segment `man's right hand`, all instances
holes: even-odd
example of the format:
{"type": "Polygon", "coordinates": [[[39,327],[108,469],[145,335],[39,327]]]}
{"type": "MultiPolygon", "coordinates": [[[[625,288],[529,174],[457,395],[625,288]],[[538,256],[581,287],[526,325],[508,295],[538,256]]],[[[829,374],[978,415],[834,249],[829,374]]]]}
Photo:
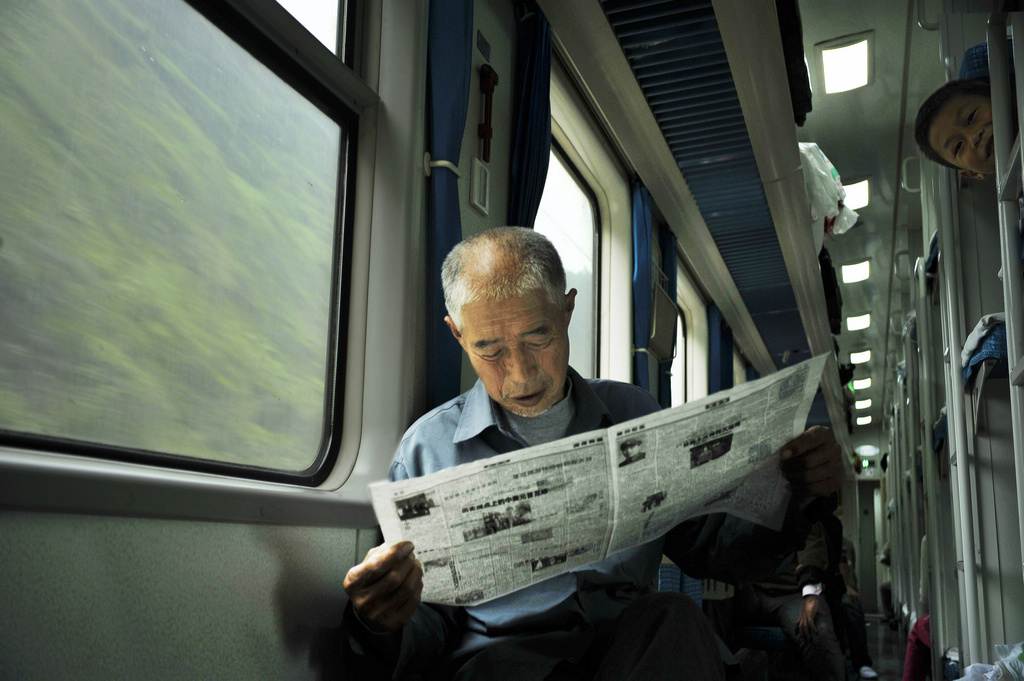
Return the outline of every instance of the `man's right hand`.
{"type": "Polygon", "coordinates": [[[381,545],[370,550],[362,562],[349,570],[344,581],[344,588],[359,618],[372,629],[379,631],[397,631],[409,622],[419,602],[422,589],[422,569],[413,551],[412,542],[402,541],[391,546],[381,545]]]}

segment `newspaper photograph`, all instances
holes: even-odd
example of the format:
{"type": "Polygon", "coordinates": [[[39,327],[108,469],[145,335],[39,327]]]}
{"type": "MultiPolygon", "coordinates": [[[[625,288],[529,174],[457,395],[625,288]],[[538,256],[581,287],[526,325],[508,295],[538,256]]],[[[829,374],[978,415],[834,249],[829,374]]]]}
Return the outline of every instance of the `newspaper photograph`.
{"type": "Polygon", "coordinates": [[[481,603],[662,536],[687,518],[723,511],[778,531],[785,513],[789,495],[778,464],[780,447],[802,432],[828,355],[822,355],[765,377],[693,402],[599,430],[453,467],[424,477],[370,485],[373,505],[387,544],[410,540],[423,567],[422,601],[466,606],[481,603]]]}

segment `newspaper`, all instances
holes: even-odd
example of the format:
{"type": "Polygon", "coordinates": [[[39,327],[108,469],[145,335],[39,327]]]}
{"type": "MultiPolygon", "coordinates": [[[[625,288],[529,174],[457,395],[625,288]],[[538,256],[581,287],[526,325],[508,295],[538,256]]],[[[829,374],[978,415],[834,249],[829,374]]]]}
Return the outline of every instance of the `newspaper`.
{"type": "Polygon", "coordinates": [[[827,355],[823,355],[704,399],[599,430],[453,467],[424,477],[370,485],[373,505],[387,544],[410,539],[424,570],[422,601],[456,605],[479,604],[656,538],[690,517],[723,511],[777,530],[782,524],[789,495],[778,465],[780,447],[803,430],[827,355]]]}

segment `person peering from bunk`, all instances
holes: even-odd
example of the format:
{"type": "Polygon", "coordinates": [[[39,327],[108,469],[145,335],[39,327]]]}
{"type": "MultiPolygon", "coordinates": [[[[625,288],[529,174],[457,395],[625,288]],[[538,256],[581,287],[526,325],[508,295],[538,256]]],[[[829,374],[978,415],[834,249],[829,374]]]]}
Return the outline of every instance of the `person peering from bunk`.
{"type": "MultiPolygon", "coordinates": [[[[656,540],[482,604],[460,608],[421,603],[422,569],[409,542],[378,546],[346,574],[343,585],[350,599],[345,614],[347,642],[359,665],[368,665],[378,677],[445,679],[725,679],[719,644],[699,607],[679,592],[651,592],[663,553],[694,577],[713,577],[736,584],[774,573],[788,555],[801,548],[815,518],[832,510],[841,472],[840,449],[829,429],[809,429],[783,447],[780,466],[793,492],[781,531],[777,532],[721,513],[688,520],[656,540]]],[[[425,475],[448,467],[599,428],[656,411],[661,407],[650,393],[627,383],[584,379],[569,366],[568,326],[574,309],[576,289],[565,292],[565,274],[557,253],[548,239],[528,228],[495,228],[461,242],[445,259],[442,276],[450,331],[468,355],[479,379],[471,390],[422,416],[405,434],[389,471],[392,481],[425,475]]]]}
{"type": "Polygon", "coordinates": [[[955,80],[947,83],[930,95],[920,107],[915,124],[915,140],[926,157],[942,165],[958,170],[961,176],[973,179],[982,179],[988,174],[995,173],[995,163],[990,92],[989,84],[979,80],[955,80]]]}
{"type": "MultiPolygon", "coordinates": [[[[923,154],[932,161],[957,170],[961,176],[972,179],[980,179],[995,172],[995,159],[992,128],[991,91],[989,80],[987,43],[981,43],[968,49],[963,56],[962,65],[958,79],[946,83],[927,98],[919,109],[915,124],[915,139],[923,154]]],[[[1013,79],[1013,49],[1010,43],[1008,47],[1011,84],[1013,79]]],[[[1012,107],[1014,119],[1012,125],[1013,135],[1017,134],[1016,107],[1012,107]]],[[[1015,95],[1011,90],[1010,99],[1015,102],[1015,95]]]]}

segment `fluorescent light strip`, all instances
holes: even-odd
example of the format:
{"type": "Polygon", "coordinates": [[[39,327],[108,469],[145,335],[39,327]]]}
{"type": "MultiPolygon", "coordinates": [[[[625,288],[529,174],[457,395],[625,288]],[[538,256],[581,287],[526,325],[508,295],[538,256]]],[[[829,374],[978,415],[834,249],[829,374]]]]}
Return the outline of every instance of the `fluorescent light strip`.
{"type": "Polygon", "coordinates": [[[822,50],[822,61],[826,94],[842,92],[862,87],[868,84],[868,40],[866,39],[851,45],[833,49],[822,50]]]}
{"type": "Polygon", "coordinates": [[[855,420],[857,425],[869,425],[872,421],[872,416],[865,416],[863,417],[859,417],[855,420]]]}
{"type": "Polygon", "coordinates": [[[855,402],[855,409],[859,410],[866,409],[871,407],[872,403],[871,399],[867,399],[865,400],[860,400],[855,402]]]}
{"type": "Polygon", "coordinates": [[[867,389],[871,387],[871,377],[852,381],[852,385],[854,390],[863,390],[867,389]]]}
{"type": "Polygon", "coordinates": [[[852,210],[856,210],[864,207],[868,205],[870,199],[869,188],[869,180],[864,180],[851,185],[844,185],[846,196],[843,201],[844,205],[852,210]]]}
{"type": "Polygon", "coordinates": [[[865,329],[869,327],[871,322],[871,318],[870,313],[859,316],[847,317],[846,321],[848,330],[851,331],[855,331],[865,329]]]}
{"type": "Polygon", "coordinates": [[[868,279],[870,275],[870,261],[864,261],[864,262],[848,265],[841,266],[842,278],[844,283],[854,283],[868,279]]]}
{"type": "Polygon", "coordinates": [[[855,352],[851,353],[850,358],[850,362],[854,364],[861,364],[870,361],[871,355],[871,350],[860,352],[855,352]]]}

